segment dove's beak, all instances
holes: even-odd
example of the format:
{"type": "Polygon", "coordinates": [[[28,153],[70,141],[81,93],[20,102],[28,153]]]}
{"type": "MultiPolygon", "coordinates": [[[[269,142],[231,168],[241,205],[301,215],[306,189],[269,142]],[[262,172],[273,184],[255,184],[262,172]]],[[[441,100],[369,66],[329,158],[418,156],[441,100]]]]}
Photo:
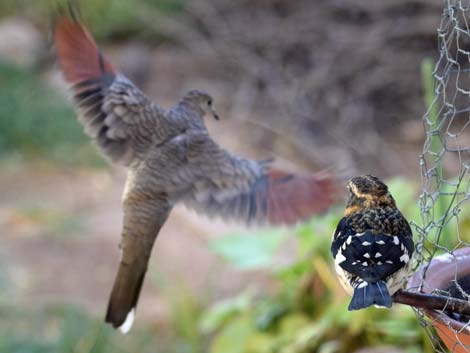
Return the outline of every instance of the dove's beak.
{"type": "Polygon", "coordinates": [[[217,113],[213,108],[211,111],[211,113],[214,118],[214,119],[218,121],[220,119],[218,114],[217,113]]]}

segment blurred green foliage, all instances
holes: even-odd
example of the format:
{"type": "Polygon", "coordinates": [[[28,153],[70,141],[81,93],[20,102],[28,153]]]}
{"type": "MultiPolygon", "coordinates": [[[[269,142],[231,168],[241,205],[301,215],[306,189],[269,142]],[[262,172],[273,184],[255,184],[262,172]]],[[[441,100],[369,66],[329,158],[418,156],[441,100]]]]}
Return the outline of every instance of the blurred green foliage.
{"type": "MultiPolygon", "coordinates": [[[[70,105],[41,78],[38,72],[16,68],[13,63],[0,62],[0,158],[20,159],[26,157],[42,158],[62,163],[71,164],[82,163],[100,166],[105,165],[104,160],[100,157],[84,135],[82,127],[78,123],[70,105]]],[[[0,18],[15,15],[22,15],[33,21],[45,32],[50,29],[54,11],[69,2],[78,8],[83,18],[93,29],[94,36],[99,40],[105,38],[119,39],[139,35],[144,36],[148,35],[161,38],[160,34],[150,29],[136,14],[149,9],[161,14],[174,15],[183,11],[187,0],[138,0],[134,1],[120,0],[49,0],[41,1],[19,0],[1,0],[0,5],[0,18]]]]}
{"type": "Polygon", "coordinates": [[[93,30],[94,37],[98,39],[111,38],[117,39],[134,37],[137,35],[146,35],[158,36],[159,34],[154,32],[150,33],[151,29],[146,24],[142,22],[138,15],[139,11],[145,11],[150,9],[164,15],[176,15],[180,13],[184,10],[187,0],[135,0],[131,1],[125,0],[43,0],[39,1],[23,0],[2,0],[0,3],[0,17],[16,15],[20,14],[27,17],[45,30],[50,26],[54,13],[59,7],[70,3],[79,9],[80,13],[84,20],[93,30]]]}
{"type": "Polygon", "coordinates": [[[1,90],[0,99],[0,157],[10,159],[29,157],[42,158],[67,164],[82,163],[102,165],[103,161],[97,154],[95,150],[83,133],[83,129],[78,123],[70,104],[61,97],[43,80],[38,77],[36,73],[17,68],[10,64],[0,62],[0,86],[1,90]]]}
{"type": "MultiPolygon", "coordinates": [[[[265,243],[266,250],[263,254],[263,268],[269,271],[277,285],[278,290],[271,295],[258,295],[251,289],[233,298],[224,300],[214,305],[203,314],[200,324],[201,332],[214,334],[210,346],[210,353],[305,353],[309,352],[340,353],[352,352],[363,347],[389,345],[402,347],[408,352],[434,352],[424,332],[410,307],[396,305],[390,310],[371,308],[356,312],[347,312],[347,306],[350,299],[341,287],[334,272],[330,251],[331,235],[341,217],[342,209],[336,209],[322,217],[317,217],[311,221],[292,230],[297,240],[297,256],[289,265],[276,266],[276,257],[271,243],[265,243]]],[[[247,255],[260,252],[259,247],[264,243],[255,237],[229,234],[231,247],[220,247],[224,240],[215,240],[214,250],[222,257],[238,268],[244,268],[246,259],[241,256],[240,247],[244,248],[247,255]],[[238,241],[242,244],[232,244],[238,241]]],[[[387,182],[400,208],[409,220],[418,220],[420,213],[416,204],[417,187],[403,178],[397,178],[387,182]]],[[[276,242],[276,248],[283,244],[276,242]]]]}
{"type": "Polygon", "coordinates": [[[181,291],[181,287],[174,285],[172,290],[168,291],[168,300],[171,304],[172,319],[170,325],[146,325],[141,322],[133,328],[130,334],[124,335],[103,322],[103,316],[92,316],[80,307],[67,304],[54,304],[39,307],[32,303],[16,303],[8,279],[0,271],[0,288],[2,292],[0,296],[0,353],[177,353],[203,353],[204,338],[199,333],[197,325],[201,304],[192,297],[189,291],[181,291]],[[180,289],[177,293],[176,288],[180,289]]]}
{"type": "Polygon", "coordinates": [[[260,269],[268,267],[272,265],[272,261],[273,255],[282,243],[287,238],[288,234],[281,230],[262,230],[248,234],[229,234],[219,239],[215,239],[211,244],[211,249],[215,252],[221,255],[231,262],[237,269],[245,270],[250,269],[260,269]]]}
{"type": "Polygon", "coordinates": [[[170,325],[176,339],[172,344],[178,353],[203,353],[206,340],[206,337],[202,335],[199,330],[199,319],[204,309],[205,303],[194,295],[189,288],[187,288],[183,281],[176,280],[174,283],[169,283],[164,286],[164,296],[169,305],[170,313],[170,325]]]}
{"type": "MultiPolygon", "coordinates": [[[[211,249],[235,267],[243,271],[262,269],[269,272],[276,289],[267,294],[263,291],[257,291],[256,283],[251,283],[245,290],[234,297],[221,300],[209,306],[175,279],[174,283],[163,284],[164,295],[169,304],[172,334],[142,323],[136,326],[130,335],[124,337],[104,324],[101,317],[91,319],[79,309],[67,306],[27,312],[6,305],[5,301],[0,301],[0,353],[41,352],[88,352],[105,353],[109,352],[248,353],[305,353],[309,352],[332,353],[352,352],[364,347],[389,345],[402,348],[409,353],[430,353],[434,350],[410,307],[396,305],[390,310],[371,308],[356,312],[347,312],[347,306],[350,299],[341,287],[334,272],[330,251],[331,235],[344,209],[338,208],[294,229],[274,230],[265,230],[255,233],[229,234],[212,242],[211,249]],[[278,265],[276,253],[287,241],[292,241],[286,235],[295,234],[295,256],[288,264],[278,265]],[[272,231],[273,239],[268,239],[272,231]]],[[[400,208],[408,219],[413,220],[420,215],[416,204],[417,186],[402,178],[396,178],[387,182],[400,208]]],[[[463,218],[461,226],[469,228],[469,219],[463,218]]]]}
{"type": "Polygon", "coordinates": [[[49,207],[43,207],[36,205],[27,204],[16,208],[14,212],[17,222],[24,222],[34,226],[37,230],[42,229],[43,236],[53,236],[60,237],[66,234],[67,238],[84,231],[83,224],[83,217],[79,214],[71,214],[59,209],[53,209],[49,207]]]}
{"type": "Polygon", "coordinates": [[[161,350],[164,340],[162,336],[156,337],[148,330],[134,330],[132,336],[124,336],[117,332],[107,325],[103,325],[102,319],[90,319],[78,308],[70,306],[57,306],[31,312],[25,312],[19,309],[7,308],[1,305],[0,310],[1,321],[0,326],[0,352],[5,353],[127,353],[173,352],[166,350],[161,350]]]}

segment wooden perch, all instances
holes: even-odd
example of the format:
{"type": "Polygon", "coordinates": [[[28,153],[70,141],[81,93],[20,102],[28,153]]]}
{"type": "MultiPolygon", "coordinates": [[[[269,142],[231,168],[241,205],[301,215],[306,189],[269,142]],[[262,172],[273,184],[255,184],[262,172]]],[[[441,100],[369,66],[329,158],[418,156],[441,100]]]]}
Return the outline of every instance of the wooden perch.
{"type": "Polygon", "coordinates": [[[411,292],[403,290],[400,290],[392,296],[394,302],[428,310],[432,310],[449,311],[466,315],[470,315],[470,302],[455,298],[445,296],[411,292]]]}

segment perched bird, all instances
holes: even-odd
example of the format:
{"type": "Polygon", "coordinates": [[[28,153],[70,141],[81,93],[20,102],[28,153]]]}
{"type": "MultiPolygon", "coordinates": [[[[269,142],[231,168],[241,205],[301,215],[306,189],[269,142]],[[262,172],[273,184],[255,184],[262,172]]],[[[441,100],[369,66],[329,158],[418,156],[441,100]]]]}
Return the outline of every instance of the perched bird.
{"type": "Polygon", "coordinates": [[[376,177],[368,175],[353,178],[348,182],[349,198],[345,212],[334,233],[331,249],[334,258],[335,268],[341,283],[348,293],[353,295],[348,310],[357,310],[373,305],[384,307],[391,307],[393,294],[404,285],[411,263],[411,258],[414,248],[411,229],[408,223],[396,206],[395,202],[386,185],[376,177]]]}
{"type": "Polygon", "coordinates": [[[301,176],[272,169],[268,162],[245,159],[223,149],[212,140],[205,125],[204,118],[207,114],[218,120],[213,100],[209,94],[200,90],[193,90],[185,94],[176,105],[169,109],[164,109],[151,101],[128,79],[117,71],[110,62],[100,51],[88,31],[80,22],[75,14],[61,11],[55,19],[54,39],[58,62],[66,81],[70,84],[79,120],[100,151],[111,161],[129,167],[123,198],[124,217],[121,243],[122,257],[111,293],[105,321],[124,332],[130,330],[135,314],[135,310],[153,245],[159,231],[176,203],[180,202],[196,210],[210,215],[251,223],[292,223],[322,212],[330,206],[338,193],[334,178],[323,173],[301,176]]]}

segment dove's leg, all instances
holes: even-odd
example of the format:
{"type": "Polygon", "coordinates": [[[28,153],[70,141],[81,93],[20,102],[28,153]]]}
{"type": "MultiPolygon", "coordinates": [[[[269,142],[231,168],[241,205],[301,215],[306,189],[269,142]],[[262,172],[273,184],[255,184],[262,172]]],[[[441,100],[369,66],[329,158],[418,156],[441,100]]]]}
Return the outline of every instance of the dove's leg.
{"type": "Polygon", "coordinates": [[[131,328],[139,295],[143,282],[152,248],[159,231],[168,217],[171,208],[164,193],[148,192],[135,187],[124,194],[124,218],[121,245],[122,256],[111,294],[105,320],[125,333],[131,328]]]}

